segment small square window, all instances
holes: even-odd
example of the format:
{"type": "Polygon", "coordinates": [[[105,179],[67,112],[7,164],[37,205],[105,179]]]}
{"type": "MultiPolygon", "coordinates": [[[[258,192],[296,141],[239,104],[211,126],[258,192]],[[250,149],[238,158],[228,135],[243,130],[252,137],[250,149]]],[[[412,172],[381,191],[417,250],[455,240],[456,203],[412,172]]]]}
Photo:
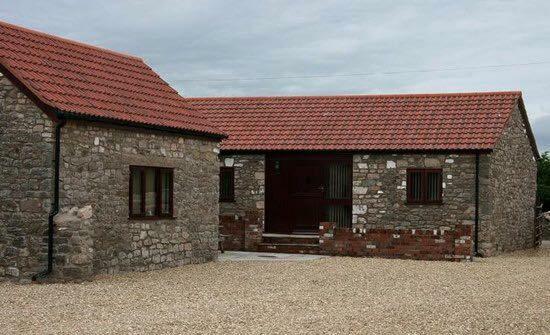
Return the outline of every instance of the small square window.
{"type": "Polygon", "coordinates": [[[169,168],[134,166],[130,166],[130,186],[129,209],[130,217],[135,218],[150,218],[173,217],[173,169],[169,168]]]}
{"type": "Polygon", "coordinates": [[[234,202],[234,167],[220,167],[220,177],[219,175],[220,182],[219,193],[220,191],[220,202],[234,202]]]}
{"type": "Polygon", "coordinates": [[[442,202],[442,169],[407,169],[407,202],[413,204],[438,204],[442,202]]]}

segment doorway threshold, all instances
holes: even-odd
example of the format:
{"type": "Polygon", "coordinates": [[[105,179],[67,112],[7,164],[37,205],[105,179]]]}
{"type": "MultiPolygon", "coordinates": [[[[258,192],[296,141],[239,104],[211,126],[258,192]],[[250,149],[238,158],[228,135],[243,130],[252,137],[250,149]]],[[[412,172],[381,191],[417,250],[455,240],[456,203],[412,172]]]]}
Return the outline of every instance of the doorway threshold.
{"type": "Polygon", "coordinates": [[[276,237],[285,238],[308,238],[317,237],[317,234],[315,233],[303,233],[289,234],[269,233],[263,233],[262,236],[265,237],[273,237],[278,238],[276,237]]]}

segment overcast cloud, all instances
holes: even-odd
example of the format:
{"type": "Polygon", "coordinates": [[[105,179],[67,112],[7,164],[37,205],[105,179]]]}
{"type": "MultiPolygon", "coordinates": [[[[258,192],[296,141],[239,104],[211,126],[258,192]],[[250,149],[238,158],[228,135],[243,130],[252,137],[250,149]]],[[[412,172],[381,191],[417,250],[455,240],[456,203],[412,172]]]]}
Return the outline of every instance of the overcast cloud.
{"type": "Polygon", "coordinates": [[[119,0],[71,1],[67,0],[29,1],[18,0],[0,2],[0,19],[16,24],[96,45],[140,56],[184,96],[283,95],[448,92],[506,90],[522,90],[540,150],[550,150],[550,63],[492,69],[343,77],[279,79],[275,80],[200,81],[206,79],[277,77],[390,72],[550,61],[550,1],[318,1],[243,1],[209,1],[119,0]]]}

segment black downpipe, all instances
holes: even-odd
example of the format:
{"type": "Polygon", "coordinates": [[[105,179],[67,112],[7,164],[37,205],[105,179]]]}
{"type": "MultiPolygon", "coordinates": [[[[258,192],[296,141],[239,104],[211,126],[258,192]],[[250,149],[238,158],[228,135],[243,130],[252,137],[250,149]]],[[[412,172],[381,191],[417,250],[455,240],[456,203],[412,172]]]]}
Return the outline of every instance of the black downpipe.
{"type": "Polygon", "coordinates": [[[480,158],[480,154],[476,152],[475,173],[475,213],[474,236],[474,255],[479,256],[478,250],[479,230],[479,203],[480,193],[479,188],[480,180],[479,182],[480,158]]]}
{"type": "Polygon", "coordinates": [[[59,197],[60,175],[61,144],[61,128],[65,125],[65,121],[60,119],[55,126],[55,150],[53,163],[54,165],[54,184],[53,197],[50,212],[48,218],[48,244],[47,265],[47,269],[33,276],[31,280],[35,281],[40,278],[44,278],[53,272],[53,262],[54,230],[55,230],[54,223],[54,218],[59,212],[59,197]]]}

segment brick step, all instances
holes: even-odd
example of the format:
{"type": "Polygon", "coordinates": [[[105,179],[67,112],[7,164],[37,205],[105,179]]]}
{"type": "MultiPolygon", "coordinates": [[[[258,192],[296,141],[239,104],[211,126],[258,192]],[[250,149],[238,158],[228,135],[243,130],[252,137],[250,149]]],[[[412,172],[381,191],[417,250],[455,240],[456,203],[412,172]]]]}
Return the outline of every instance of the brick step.
{"type": "Polygon", "coordinates": [[[319,244],[308,244],[286,243],[260,243],[258,246],[258,251],[262,252],[283,253],[291,253],[312,254],[317,254],[319,251],[319,244]]]}
{"type": "Polygon", "coordinates": [[[319,239],[318,235],[296,235],[274,234],[264,234],[262,237],[262,243],[283,244],[319,244],[319,239]]]}

